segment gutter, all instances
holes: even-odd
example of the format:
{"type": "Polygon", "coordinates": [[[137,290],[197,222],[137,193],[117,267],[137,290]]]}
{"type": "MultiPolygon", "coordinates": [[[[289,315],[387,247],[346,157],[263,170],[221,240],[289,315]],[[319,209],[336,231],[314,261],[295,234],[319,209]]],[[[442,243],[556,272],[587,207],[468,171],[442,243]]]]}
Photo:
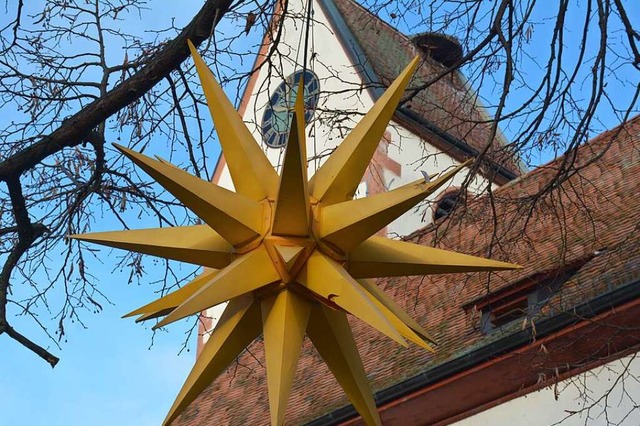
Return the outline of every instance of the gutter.
{"type": "MultiPolygon", "coordinates": [[[[471,351],[463,355],[434,367],[424,372],[376,393],[375,400],[377,406],[384,405],[407,396],[419,390],[499,356],[531,343],[533,336],[531,328],[527,328],[471,351]]],[[[559,314],[536,323],[536,339],[546,336],[582,321],[596,316],[615,307],[640,297],[640,278],[625,285],[597,296],[591,300],[559,314]]],[[[304,425],[306,426],[335,426],[360,415],[349,405],[335,410],[304,425]]]]}

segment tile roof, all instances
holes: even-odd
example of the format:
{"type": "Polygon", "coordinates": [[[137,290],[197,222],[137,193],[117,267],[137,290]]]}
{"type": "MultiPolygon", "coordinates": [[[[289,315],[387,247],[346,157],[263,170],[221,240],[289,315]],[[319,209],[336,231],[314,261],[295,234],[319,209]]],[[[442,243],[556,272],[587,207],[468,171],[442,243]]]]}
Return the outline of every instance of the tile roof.
{"type": "MultiPolygon", "coordinates": [[[[433,334],[440,343],[434,355],[417,347],[403,348],[359,321],[351,321],[357,343],[374,390],[379,391],[430,371],[525,328],[535,337],[535,321],[564,312],[570,312],[573,307],[631,283],[640,281],[640,223],[637,219],[640,206],[640,115],[625,125],[604,133],[575,151],[495,190],[492,201],[487,196],[468,201],[466,206],[436,225],[415,233],[411,239],[419,243],[518,263],[524,266],[523,270],[490,274],[484,273],[386,279],[378,281],[382,288],[433,334]],[[580,260],[587,261],[546,304],[540,317],[529,323],[519,323],[487,336],[480,331],[478,313],[473,310],[473,303],[483,296],[510,287],[527,276],[556,270],[580,260]],[[557,175],[570,163],[572,173],[557,175]],[[547,192],[541,197],[539,191],[545,188],[547,192]]],[[[218,425],[268,425],[268,401],[262,342],[257,341],[187,409],[173,426],[218,425]]],[[[286,417],[288,424],[303,424],[349,404],[346,397],[306,338],[298,367],[286,417]]]]}
{"type": "MultiPolygon", "coordinates": [[[[416,87],[443,72],[447,68],[416,47],[412,40],[352,0],[321,0],[320,4],[332,20],[343,45],[355,63],[361,65],[364,80],[380,90],[372,90],[375,98],[383,92],[382,87],[388,86],[412,58],[420,54],[424,60],[413,79],[412,86],[416,87]]],[[[474,156],[484,148],[490,138],[490,126],[489,119],[474,90],[467,84],[460,73],[454,72],[442,78],[424,90],[419,91],[410,101],[398,110],[396,119],[433,143],[434,136],[446,143],[438,148],[464,157],[474,156]]],[[[508,176],[507,180],[521,174],[522,170],[516,157],[509,149],[502,134],[498,132],[487,154],[487,159],[496,166],[499,175],[508,176]]]]}

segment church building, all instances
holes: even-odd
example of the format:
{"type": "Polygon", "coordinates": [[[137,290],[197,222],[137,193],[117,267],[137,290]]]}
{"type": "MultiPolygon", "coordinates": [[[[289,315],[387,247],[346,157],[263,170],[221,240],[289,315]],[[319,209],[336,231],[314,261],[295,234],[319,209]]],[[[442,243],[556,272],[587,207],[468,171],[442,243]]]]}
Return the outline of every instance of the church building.
{"type": "MultiPolygon", "coordinates": [[[[523,269],[503,272],[403,277],[378,280],[378,285],[436,338],[435,354],[414,346],[403,348],[358,320],[350,321],[374,394],[383,425],[575,425],[640,424],[640,366],[635,354],[640,346],[640,220],[640,117],[598,136],[560,159],[527,172],[500,131],[492,131],[490,116],[460,71],[447,72],[464,56],[457,39],[438,33],[402,34],[352,0],[312,0],[313,21],[308,37],[303,24],[304,1],[288,1],[288,10],[276,9],[270,30],[265,35],[238,110],[276,169],[281,166],[299,80],[303,80],[310,177],[413,57],[420,56],[420,65],[377,150],[355,196],[373,195],[419,179],[430,179],[471,158],[482,157],[482,165],[471,179],[467,168],[442,189],[381,231],[387,236],[431,246],[523,265],[523,269]],[[572,162],[574,173],[555,179],[566,161],[572,162]],[[445,75],[425,89],[420,87],[441,75],[445,75]]],[[[269,408],[262,342],[258,339],[171,424],[178,426],[213,425],[269,425],[269,408]]],[[[361,419],[310,343],[304,342],[284,423],[292,425],[361,425],[361,419]]],[[[197,343],[200,350],[220,311],[216,307],[203,314],[197,343]]],[[[223,155],[219,158],[213,180],[228,189],[234,187],[223,155]]]]}

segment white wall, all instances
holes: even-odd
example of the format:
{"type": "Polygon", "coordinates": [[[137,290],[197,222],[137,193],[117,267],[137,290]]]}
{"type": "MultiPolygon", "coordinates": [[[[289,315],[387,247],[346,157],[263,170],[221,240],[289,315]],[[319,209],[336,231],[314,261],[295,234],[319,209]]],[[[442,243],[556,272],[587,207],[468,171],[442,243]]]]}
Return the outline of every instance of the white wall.
{"type": "Polygon", "coordinates": [[[453,424],[457,426],[500,426],[504,425],[537,426],[561,425],[566,426],[607,426],[611,425],[630,426],[640,426],[640,355],[634,354],[563,381],[556,386],[551,386],[507,402],[453,424]]]}

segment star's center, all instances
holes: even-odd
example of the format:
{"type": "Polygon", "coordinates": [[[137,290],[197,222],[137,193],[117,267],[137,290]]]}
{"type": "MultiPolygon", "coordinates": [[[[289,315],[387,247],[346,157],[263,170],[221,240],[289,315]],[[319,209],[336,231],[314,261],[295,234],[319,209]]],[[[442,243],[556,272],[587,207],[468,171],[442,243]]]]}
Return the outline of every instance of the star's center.
{"type": "Polygon", "coordinates": [[[316,241],[311,238],[300,238],[275,236],[271,235],[264,238],[263,243],[277,270],[283,283],[288,284],[294,281],[297,275],[308,258],[316,247],[316,241]]]}

